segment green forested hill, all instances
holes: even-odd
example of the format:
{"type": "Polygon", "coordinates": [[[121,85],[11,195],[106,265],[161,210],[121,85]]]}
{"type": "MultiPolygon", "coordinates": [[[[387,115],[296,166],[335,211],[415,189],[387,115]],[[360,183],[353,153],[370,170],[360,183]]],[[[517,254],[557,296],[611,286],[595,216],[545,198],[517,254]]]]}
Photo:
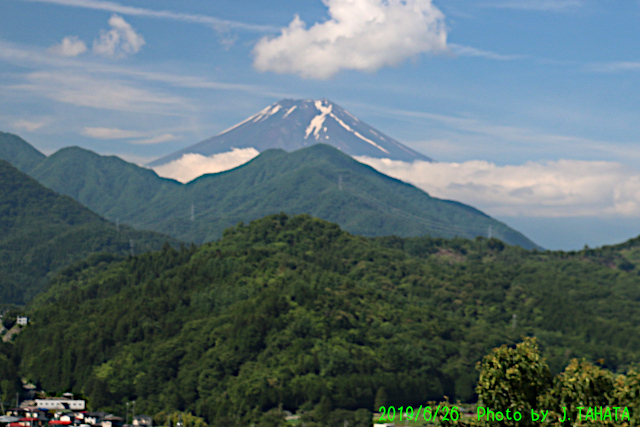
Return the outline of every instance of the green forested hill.
{"type": "Polygon", "coordinates": [[[151,413],[175,410],[192,411],[214,425],[247,425],[258,420],[261,413],[282,404],[285,409],[315,408],[319,411],[372,409],[375,397],[385,388],[388,403],[397,406],[416,405],[447,395],[453,399],[473,400],[477,374],[474,365],[497,344],[517,342],[523,335],[537,335],[552,369],[559,372],[573,356],[604,360],[605,367],[618,371],[640,361],[640,278],[638,274],[639,242],[573,253],[527,251],[493,239],[365,238],[342,232],[336,225],[306,216],[277,215],[227,230],[220,241],[179,251],[169,248],[127,259],[96,257],[64,270],[32,305],[32,323],[15,342],[22,358],[22,374],[51,391],[73,390],[87,395],[93,408],[117,408],[125,401],[135,399],[140,411],[151,413]]]}
{"type": "Polygon", "coordinates": [[[122,225],[119,229],[68,196],[62,196],[44,187],[6,162],[0,159],[0,303],[22,304],[30,299],[45,286],[48,274],[57,270],[94,252],[109,252],[125,254],[130,250],[130,239],[134,240],[134,251],[158,250],[165,241],[177,242],[172,238],[153,232],[141,232],[122,225]]]}
{"type": "Polygon", "coordinates": [[[152,170],[143,168],[114,156],[101,156],[91,151],[78,147],[66,147],[52,154],[31,171],[30,175],[49,188],[72,197],[99,214],[115,222],[116,219],[150,229],[157,229],[145,219],[149,216],[149,211],[161,206],[169,190],[182,185],[177,181],[161,178],[152,170]]]}
{"type": "Polygon", "coordinates": [[[307,213],[339,224],[348,232],[370,236],[394,235],[407,236],[429,235],[441,237],[465,237],[486,236],[491,227],[492,235],[510,244],[533,249],[536,245],[520,233],[472,207],[456,202],[433,198],[415,187],[384,175],[327,145],[318,145],[291,153],[280,150],[268,150],[250,162],[233,170],[201,177],[185,185],[172,180],[160,178],[152,171],[124,161],[114,156],[102,156],[78,147],[65,148],[51,155],[29,171],[30,175],[49,188],[72,197],[111,221],[119,220],[138,228],[158,231],[182,240],[199,243],[218,239],[224,229],[242,221],[249,221],[280,212],[295,214],[307,213]],[[192,205],[195,215],[191,221],[192,205]]]}
{"type": "Polygon", "coordinates": [[[27,173],[34,169],[39,163],[46,159],[46,156],[21,138],[16,135],[8,133],[0,132],[0,160],[5,160],[21,171],[27,173]]]}

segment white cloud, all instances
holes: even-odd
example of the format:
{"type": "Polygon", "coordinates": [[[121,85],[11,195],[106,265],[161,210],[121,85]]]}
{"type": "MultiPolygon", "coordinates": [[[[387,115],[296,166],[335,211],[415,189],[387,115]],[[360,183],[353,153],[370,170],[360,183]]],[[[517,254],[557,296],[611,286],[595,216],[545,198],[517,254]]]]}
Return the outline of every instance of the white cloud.
{"type": "Polygon", "coordinates": [[[455,44],[449,44],[450,49],[454,54],[459,56],[476,57],[480,57],[490,59],[505,61],[520,59],[526,58],[522,55],[509,55],[499,54],[494,52],[478,49],[473,47],[455,44]]]}
{"type": "Polygon", "coordinates": [[[258,25],[241,22],[222,19],[206,15],[198,14],[180,13],[169,11],[149,9],[122,5],[118,3],[110,1],[92,0],[29,0],[27,1],[55,4],[65,6],[84,8],[96,10],[108,11],[125,15],[137,16],[141,16],[202,24],[209,26],[217,30],[225,31],[233,29],[249,31],[266,32],[276,31],[276,28],[265,25],[258,25]]]}
{"type": "Polygon", "coordinates": [[[144,38],[140,34],[136,33],[132,26],[121,17],[113,14],[108,22],[112,29],[108,31],[102,29],[101,35],[99,40],[95,40],[93,44],[93,51],[104,56],[114,58],[119,58],[139,52],[145,42],[144,38]]]}
{"type": "Polygon", "coordinates": [[[254,65],[258,70],[297,74],[305,78],[327,79],[344,69],[364,71],[374,71],[384,66],[395,65],[408,58],[424,52],[442,52],[447,50],[446,41],[447,34],[443,14],[433,5],[431,0],[322,0],[328,8],[330,19],[307,28],[297,15],[287,28],[283,28],[279,37],[264,37],[254,48],[254,65]]]}
{"type": "Polygon", "coordinates": [[[640,171],[616,162],[563,160],[542,163],[530,162],[520,165],[499,166],[485,161],[472,161],[461,163],[436,163],[420,162],[408,163],[386,159],[375,159],[360,157],[359,161],[370,165],[383,173],[413,184],[435,197],[460,201],[482,209],[492,215],[552,217],[592,217],[616,215],[640,217],[640,171]]]}
{"type": "Polygon", "coordinates": [[[168,95],[132,86],[127,83],[116,80],[99,78],[76,74],[65,70],[47,72],[43,71],[29,73],[25,77],[28,82],[10,86],[4,86],[8,89],[27,91],[61,102],[79,106],[119,111],[179,115],[184,115],[186,111],[193,108],[185,99],[176,96],[168,95]]]}
{"type": "Polygon", "coordinates": [[[113,139],[117,139],[136,138],[145,136],[145,133],[137,131],[124,130],[115,128],[93,127],[85,127],[83,133],[86,136],[92,137],[92,138],[109,140],[113,139]]]}
{"type": "Polygon", "coordinates": [[[231,169],[241,165],[247,162],[257,156],[259,152],[253,148],[248,148],[240,149],[234,148],[232,151],[213,155],[209,157],[193,153],[185,154],[179,159],[154,168],[157,174],[163,177],[172,178],[184,183],[188,182],[204,174],[215,173],[231,169]]]}
{"type": "Polygon", "coordinates": [[[613,73],[627,71],[635,71],[640,70],[640,62],[636,61],[616,61],[618,62],[604,63],[600,63],[590,64],[584,67],[588,71],[602,73],[613,73]]]}
{"type": "Polygon", "coordinates": [[[155,144],[169,141],[177,139],[177,137],[172,134],[168,133],[164,133],[166,134],[163,134],[148,138],[147,139],[131,141],[131,143],[138,144],[155,144]]]}
{"type": "Polygon", "coordinates": [[[137,144],[154,144],[169,141],[178,138],[172,134],[168,133],[149,137],[150,132],[145,132],[129,130],[125,130],[116,128],[94,127],[85,127],[83,131],[83,135],[98,139],[108,140],[140,138],[147,137],[146,139],[139,139],[130,141],[130,143],[137,144]]]}
{"type": "Polygon", "coordinates": [[[85,43],[76,36],[68,36],[63,38],[62,42],[53,46],[49,48],[49,51],[56,54],[67,57],[74,57],[79,55],[87,51],[87,47],[85,43]]]}
{"type": "Polygon", "coordinates": [[[562,11],[571,8],[582,6],[582,0],[507,0],[509,1],[487,3],[483,6],[498,8],[538,11],[562,11]]]}
{"type": "Polygon", "coordinates": [[[271,98],[298,98],[302,95],[289,92],[275,91],[267,87],[250,84],[229,83],[212,80],[207,77],[183,74],[173,74],[121,65],[107,64],[101,61],[93,61],[86,58],[80,59],[73,59],[54,57],[45,53],[42,49],[27,45],[13,43],[0,39],[0,61],[33,68],[35,64],[48,71],[62,68],[66,69],[73,68],[79,73],[93,76],[102,75],[117,75],[122,77],[150,82],[156,82],[183,88],[229,91],[238,91],[271,98]]]}
{"type": "Polygon", "coordinates": [[[30,132],[33,132],[39,129],[47,123],[44,121],[37,121],[39,122],[26,120],[22,119],[24,120],[18,120],[11,125],[15,128],[23,130],[30,132]]]}

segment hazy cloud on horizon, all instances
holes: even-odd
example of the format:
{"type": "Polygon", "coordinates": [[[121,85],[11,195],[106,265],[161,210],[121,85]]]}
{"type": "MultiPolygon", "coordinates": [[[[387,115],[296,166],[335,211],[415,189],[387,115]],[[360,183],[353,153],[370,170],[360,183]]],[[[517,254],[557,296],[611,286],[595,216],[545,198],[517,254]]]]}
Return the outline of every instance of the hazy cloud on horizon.
{"type": "Polygon", "coordinates": [[[500,166],[487,161],[475,160],[461,163],[427,162],[418,161],[411,163],[382,159],[359,157],[358,161],[369,165],[381,172],[417,186],[434,197],[456,200],[479,208],[492,215],[532,217],[567,217],[640,216],[640,171],[617,162],[601,161],[564,160],[544,162],[529,162],[519,165],[500,166]]]}

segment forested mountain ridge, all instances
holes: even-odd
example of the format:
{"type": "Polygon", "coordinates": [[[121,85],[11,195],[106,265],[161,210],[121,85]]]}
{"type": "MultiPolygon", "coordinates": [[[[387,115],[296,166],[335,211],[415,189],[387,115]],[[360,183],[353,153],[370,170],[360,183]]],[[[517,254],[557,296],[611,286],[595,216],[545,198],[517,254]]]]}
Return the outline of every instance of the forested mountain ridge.
{"type": "Polygon", "coordinates": [[[138,228],[154,229],[142,220],[134,220],[140,212],[144,217],[147,207],[172,188],[182,185],[176,181],[159,177],[154,171],[125,161],[116,156],[103,156],[79,147],[66,147],[52,154],[31,170],[30,174],[45,186],[72,197],[99,214],[113,221],[119,219],[138,228]]]}
{"type": "Polygon", "coordinates": [[[11,133],[0,132],[0,160],[5,160],[21,171],[28,174],[32,170],[40,163],[46,159],[46,156],[20,137],[11,133]]]}
{"type": "Polygon", "coordinates": [[[475,364],[492,348],[503,343],[515,343],[523,335],[537,335],[553,371],[560,371],[573,356],[600,359],[612,370],[621,370],[640,361],[640,282],[637,243],[572,253],[527,251],[493,239],[365,238],[344,233],[336,225],[306,216],[275,215],[227,230],[220,241],[179,251],[168,248],[124,260],[95,257],[63,271],[34,303],[30,314],[33,322],[15,341],[22,356],[22,374],[49,390],[85,392],[95,408],[113,408],[127,400],[136,400],[141,411],[188,410],[215,424],[246,425],[256,421],[262,413],[281,404],[285,409],[312,408],[318,405],[344,409],[371,408],[380,387],[385,387],[389,405],[418,405],[445,395],[465,401],[473,398],[477,375],[475,364]]]}
{"type": "Polygon", "coordinates": [[[246,164],[229,171],[202,176],[187,184],[159,177],[155,172],[124,161],[114,156],[102,156],[78,147],[65,148],[51,155],[29,170],[29,174],[49,188],[72,197],[109,220],[128,224],[137,228],[162,232],[184,241],[200,243],[217,239],[227,227],[280,212],[295,214],[307,213],[339,224],[347,231],[368,236],[395,235],[406,236],[429,235],[443,237],[466,237],[485,236],[491,231],[492,235],[510,244],[531,248],[538,247],[522,234],[472,207],[456,202],[434,198],[415,187],[380,173],[330,146],[319,144],[291,153],[280,150],[268,150],[246,164]]]}
{"type": "Polygon", "coordinates": [[[124,254],[130,251],[130,244],[133,240],[135,251],[157,250],[167,241],[176,244],[176,240],[158,233],[136,231],[127,226],[116,227],[68,196],[62,196],[46,188],[5,161],[0,159],[0,235],[0,303],[23,304],[45,287],[49,273],[54,272],[92,253],[103,251],[124,254]]]}

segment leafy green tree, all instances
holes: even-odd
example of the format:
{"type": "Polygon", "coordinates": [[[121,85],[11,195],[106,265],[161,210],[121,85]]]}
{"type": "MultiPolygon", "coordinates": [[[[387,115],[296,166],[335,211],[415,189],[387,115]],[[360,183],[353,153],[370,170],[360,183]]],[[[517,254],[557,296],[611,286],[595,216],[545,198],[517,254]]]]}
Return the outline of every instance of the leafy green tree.
{"type": "Polygon", "coordinates": [[[257,427],[281,427],[289,425],[285,420],[285,414],[282,408],[273,408],[266,412],[260,417],[257,427]]]}
{"type": "Polygon", "coordinates": [[[536,339],[528,337],[514,347],[504,345],[495,349],[478,364],[480,375],[476,390],[483,405],[492,410],[504,413],[508,410],[512,413],[517,411],[523,414],[522,421],[509,420],[495,421],[495,425],[514,426],[533,425],[530,415],[532,409],[538,411],[538,396],[545,392],[551,385],[551,376],[548,365],[540,353],[536,339]]]}
{"type": "Polygon", "coordinates": [[[387,407],[387,403],[388,399],[387,393],[385,387],[381,386],[377,390],[374,402],[374,411],[376,412],[380,411],[381,406],[382,407],[387,407]]]}
{"type": "Polygon", "coordinates": [[[567,418],[563,425],[571,425],[578,419],[579,407],[588,408],[610,406],[614,406],[615,382],[615,375],[609,371],[583,360],[572,359],[564,371],[555,377],[551,388],[540,396],[540,406],[553,412],[548,416],[552,419],[564,419],[564,412],[561,408],[566,408],[567,418]]]}
{"type": "Polygon", "coordinates": [[[170,425],[175,427],[180,420],[182,422],[184,427],[208,427],[208,425],[204,419],[196,416],[188,412],[177,412],[179,411],[168,413],[166,411],[162,411],[158,413],[153,417],[154,425],[168,426],[170,425]]]}
{"type": "Polygon", "coordinates": [[[628,408],[631,416],[630,425],[640,425],[640,371],[636,368],[632,368],[624,375],[618,375],[615,380],[615,387],[612,393],[613,402],[615,402],[615,406],[626,407],[628,408]]]}
{"type": "Polygon", "coordinates": [[[16,324],[17,318],[17,317],[20,313],[19,311],[15,310],[10,310],[4,314],[2,318],[2,324],[6,329],[10,329],[16,324]]]}
{"type": "Polygon", "coordinates": [[[314,409],[314,413],[316,420],[324,423],[328,422],[330,416],[332,411],[332,405],[331,401],[327,396],[323,396],[319,402],[314,409]]]}

